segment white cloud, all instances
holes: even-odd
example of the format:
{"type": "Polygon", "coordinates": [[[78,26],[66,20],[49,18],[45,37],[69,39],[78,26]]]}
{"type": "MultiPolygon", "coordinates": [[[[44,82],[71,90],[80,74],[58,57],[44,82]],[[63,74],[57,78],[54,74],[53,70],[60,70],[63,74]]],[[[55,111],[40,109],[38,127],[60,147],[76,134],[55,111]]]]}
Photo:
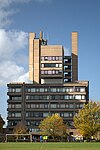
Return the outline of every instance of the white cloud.
{"type": "Polygon", "coordinates": [[[23,64],[26,64],[28,59],[27,53],[28,49],[26,49],[28,45],[28,33],[26,33],[22,31],[7,31],[3,29],[0,29],[0,85],[3,85],[9,82],[16,81],[18,82],[18,80],[21,81],[27,82],[28,80],[28,76],[27,69],[26,71],[23,64]]]}
{"type": "Polygon", "coordinates": [[[28,72],[26,72],[26,71],[22,66],[18,66],[15,62],[11,61],[3,61],[2,63],[1,61],[0,68],[0,85],[5,85],[10,82],[29,82],[28,77],[28,72]]]}
{"type": "Polygon", "coordinates": [[[24,31],[18,31],[20,32],[16,31],[7,31],[3,29],[0,29],[0,58],[1,58],[0,60],[9,59],[13,59],[15,58],[15,54],[18,52],[24,51],[24,50],[28,44],[28,33],[22,32],[24,31]]]}

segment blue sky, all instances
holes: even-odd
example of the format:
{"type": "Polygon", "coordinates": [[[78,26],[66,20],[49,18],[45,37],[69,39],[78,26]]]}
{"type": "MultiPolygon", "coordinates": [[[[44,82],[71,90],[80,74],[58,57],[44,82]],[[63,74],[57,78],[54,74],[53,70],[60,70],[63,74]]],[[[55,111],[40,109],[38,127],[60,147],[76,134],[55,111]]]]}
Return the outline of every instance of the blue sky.
{"type": "Polygon", "coordinates": [[[90,99],[97,101],[100,101],[100,94],[99,89],[100,79],[99,81],[100,73],[99,65],[100,61],[100,31],[100,0],[42,0],[0,0],[0,103],[1,101],[0,109],[0,113],[4,119],[7,115],[6,109],[7,107],[7,98],[6,94],[7,90],[6,84],[12,81],[24,81],[28,82],[28,32],[37,32],[37,38],[41,29],[44,33],[44,37],[48,39],[48,44],[55,44],[63,45],[66,50],[69,54],[71,51],[71,31],[78,31],[79,38],[79,44],[78,42],[79,50],[79,80],[89,80],[90,88],[89,86],[90,92],[90,99]]]}

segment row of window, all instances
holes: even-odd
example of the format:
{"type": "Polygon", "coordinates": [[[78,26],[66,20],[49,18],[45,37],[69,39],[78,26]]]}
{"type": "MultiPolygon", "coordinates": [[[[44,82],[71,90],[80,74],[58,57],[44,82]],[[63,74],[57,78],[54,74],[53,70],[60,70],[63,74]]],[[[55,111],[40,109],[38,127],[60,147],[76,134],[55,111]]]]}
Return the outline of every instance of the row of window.
{"type": "MultiPolygon", "coordinates": [[[[26,95],[26,100],[75,100],[73,99],[80,100],[85,100],[85,95],[26,95]]],[[[17,96],[10,96],[9,99],[11,100],[22,101],[22,98],[17,96]]]]}
{"type": "Polygon", "coordinates": [[[45,109],[43,108],[47,109],[51,108],[52,109],[60,109],[69,108],[70,109],[75,108],[73,109],[78,108],[83,108],[83,104],[65,104],[61,103],[63,104],[51,103],[49,104],[47,103],[43,104],[26,104],[26,108],[27,108],[31,109],[30,108],[34,109],[32,108],[37,109],[45,109]]]}
{"type": "Polygon", "coordinates": [[[9,112],[8,115],[8,117],[21,117],[21,112],[9,112]]]}
{"type": "Polygon", "coordinates": [[[54,63],[50,64],[52,63],[45,63],[43,64],[42,62],[41,67],[42,68],[48,67],[46,68],[50,67],[61,68],[62,68],[62,64],[58,64],[54,63]]]}
{"type": "MultiPolygon", "coordinates": [[[[85,87],[47,87],[43,88],[39,87],[40,88],[35,87],[31,88],[32,87],[27,87],[26,90],[26,92],[54,92],[58,93],[63,92],[63,93],[66,92],[85,92],[85,87]]],[[[20,88],[10,88],[9,87],[8,92],[20,92],[23,90],[20,88]]],[[[20,95],[19,97],[18,95],[17,99],[21,99],[20,95]]],[[[16,98],[17,97],[13,98],[16,99],[16,98]]]]}
{"type": "Polygon", "coordinates": [[[51,87],[49,88],[26,88],[26,92],[47,92],[60,93],[73,92],[85,92],[85,87],[60,87],[62,88],[53,87],[55,88],[51,87]]]}
{"type": "MultiPolygon", "coordinates": [[[[28,121],[27,119],[26,124],[28,126],[32,126],[30,127],[39,126],[40,122],[41,121],[28,121]]],[[[18,124],[21,120],[16,120],[14,121],[10,121],[8,122],[8,126],[14,126],[18,124]]],[[[73,121],[69,121],[64,123],[67,123],[68,126],[73,126],[74,122],[73,124],[73,121]]],[[[35,129],[31,128],[30,131],[32,132],[41,131],[39,129],[35,129]]]]}
{"type": "MultiPolygon", "coordinates": [[[[26,117],[48,117],[46,116],[51,115],[55,114],[56,113],[50,112],[42,112],[44,113],[40,112],[26,112],[26,117]]],[[[62,112],[57,114],[59,114],[59,116],[64,117],[73,117],[74,113],[72,112],[62,112]]]]}
{"type": "Polygon", "coordinates": [[[10,104],[9,103],[8,108],[13,108],[11,109],[16,108],[17,109],[18,108],[22,108],[22,105],[20,104],[10,104]]]}
{"type": "Polygon", "coordinates": [[[62,74],[62,70],[41,70],[41,74],[51,74],[49,75],[54,74],[52,75],[57,74],[62,74]]]}
{"type": "MultiPolygon", "coordinates": [[[[26,112],[26,117],[48,117],[46,116],[56,114],[52,112],[26,112]]],[[[73,117],[74,113],[75,112],[62,112],[57,114],[59,114],[59,116],[64,117],[73,117]]],[[[8,115],[8,117],[21,117],[21,112],[9,112],[8,115]]]]}
{"type": "Polygon", "coordinates": [[[60,60],[61,62],[62,58],[61,56],[41,56],[41,61],[59,61],[60,60]]]}
{"type": "Polygon", "coordinates": [[[80,100],[84,100],[85,99],[85,95],[26,95],[26,100],[75,100],[73,99],[80,100]]]}
{"type": "Polygon", "coordinates": [[[8,88],[8,92],[22,92],[22,89],[20,88],[8,88]]]}
{"type": "MultiPolygon", "coordinates": [[[[75,108],[73,109],[78,108],[83,108],[83,104],[64,104],[66,103],[62,104],[64,103],[60,104],[56,103],[52,103],[48,104],[50,103],[46,103],[44,104],[26,104],[26,108],[31,109],[29,108],[34,109],[45,109],[43,108],[48,109],[49,108],[54,109],[58,109],[62,108],[60,109],[65,108],[75,108]]],[[[10,108],[14,109],[18,109],[22,108],[22,105],[20,104],[10,104],[9,103],[8,108],[12,109],[10,108]]]]}
{"type": "Polygon", "coordinates": [[[22,99],[22,97],[20,96],[10,96],[10,100],[17,100],[21,101],[22,99]]]}

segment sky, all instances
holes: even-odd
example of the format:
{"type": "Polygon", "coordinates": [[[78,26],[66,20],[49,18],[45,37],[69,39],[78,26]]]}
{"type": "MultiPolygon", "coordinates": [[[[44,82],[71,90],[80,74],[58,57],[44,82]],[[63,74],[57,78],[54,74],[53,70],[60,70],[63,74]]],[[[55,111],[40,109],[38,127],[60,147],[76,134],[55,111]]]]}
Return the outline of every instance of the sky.
{"type": "Polygon", "coordinates": [[[39,32],[43,30],[44,36],[48,41],[48,44],[61,45],[65,48],[67,54],[71,54],[71,31],[78,31],[78,56],[79,54],[78,61],[79,62],[78,69],[79,75],[78,80],[89,80],[89,98],[94,101],[100,101],[100,92],[99,88],[100,82],[100,71],[99,67],[100,61],[100,0],[41,0],[0,0],[0,113],[2,117],[6,120],[7,114],[7,83],[24,81],[25,82],[30,82],[28,78],[28,40],[29,32],[35,32],[39,38],[39,32]]]}

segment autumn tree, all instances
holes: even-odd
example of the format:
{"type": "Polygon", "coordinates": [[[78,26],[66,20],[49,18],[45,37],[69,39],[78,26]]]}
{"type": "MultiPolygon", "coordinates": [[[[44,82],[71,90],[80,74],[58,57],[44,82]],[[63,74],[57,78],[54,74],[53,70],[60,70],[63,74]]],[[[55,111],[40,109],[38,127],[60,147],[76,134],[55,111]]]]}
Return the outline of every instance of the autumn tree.
{"type": "Polygon", "coordinates": [[[0,114],[0,133],[2,133],[3,127],[3,126],[5,123],[5,122],[2,118],[0,114]]]}
{"type": "Polygon", "coordinates": [[[17,134],[23,134],[27,133],[27,128],[23,122],[19,122],[15,127],[13,131],[14,133],[15,135],[16,133],[16,141],[18,139],[19,135],[17,134]]]}
{"type": "Polygon", "coordinates": [[[54,116],[49,116],[42,121],[41,122],[39,126],[39,127],[41,130],[41,134],[44,135],[52,136],[54,140],[55,137],[61,137],[65,135],[66,133],[66,127],[64,123],[63,124],[63,119],[57,114],[52,115],[54,116]]]}
{"type": "Polygon", "coordinates": [[[88,104],[84,105],[84,108],[80,110],[78,114],[74,117],[74,124],[77,129],[79,129],[80,133],[84,136],[82,137],[90,138],[92,136],[96,135],[99,130],[100,132],[100,105],[98,105],[94,102],[89,102],[88,104]]]}

